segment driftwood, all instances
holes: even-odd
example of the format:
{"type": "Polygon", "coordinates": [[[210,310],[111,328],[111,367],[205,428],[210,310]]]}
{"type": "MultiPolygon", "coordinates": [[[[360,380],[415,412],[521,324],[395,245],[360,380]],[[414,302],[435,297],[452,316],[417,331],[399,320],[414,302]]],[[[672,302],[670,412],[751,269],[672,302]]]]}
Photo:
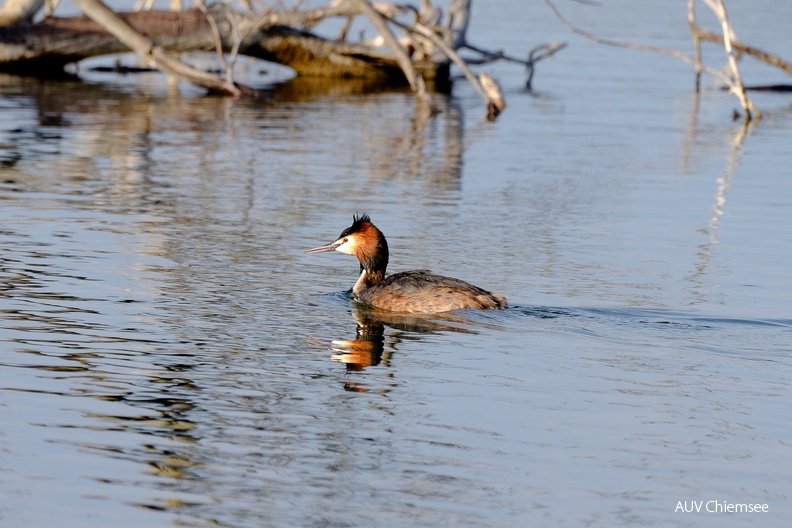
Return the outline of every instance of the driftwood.
{"type": "MultiPolygon", "coordinates": [[[[732,41],[732,45],[735,50],[741,53],[751,56],[764,63],[777,68],[792,76],[792,64],[778,56],[754,47],[746,45],[738,41],[732,41]]],[[[722,46],[724,43],[723,36],[695,25],[691,29],[694,38],[711,42],[722,46]]]]}
{"type": "Polygon", "coordinates": [[[0,27],[26,22],[30,22],[33,18],[44,5],[44,0],[8,0],[0,6],[0,27]]]}
{"type": "Polygon", "coordinates": [[[124,45],[136,52],[147,61],[151,63],[163,72],[183,78],[195,84],[217,92],[226,93],[234,96],[255,95],[255,91],[235,84],[210,73],[200,71],[193,68],[169,54],[133,28],[119,17],[99,0],[74,0],[77,4],[93,20],[105,28],[124,45]]]}
{"type": "MultiPolygon", "coordinates": [[[[486,103],[490,119],[506,107],[498,86],[494,80],[474,74],[456,51],[465,48],[480,52],[488,60],[509,59],[501,52],[487,52],[467,44],[466,33],[469,22],[471,0],[451,0],[445,24],[441,24],[442,12],[427,0],[422,0],[420,9],[402,5],[369,2],[365,0],[337,0],[325,7],[300,10],[266,11],[262,13],[240,12],[224,4],[178,11],[154,11],[114,13],[98,0],[75,0],[87,16],[63,18],[46,18],[36,23],[25,22],[24,17],[12,26],[0,27],[0,69],[47,75],[61,73],[66,65],[97,56],[135,51],[156,68],[212,90],[239,96],[254,92],[234,82],[232,66],[237,55],[245,55],[288,66],[302,76],[357,78],[380,82],[409,84],[424,103],[431,108],[429,89],[443,88],[449,81],[450,64],[458,65],[486,103]],[[342,17],[348,20],[364,15],[380,34],[381,43],[350,42],[325,38],[304,30],[329,17],[342,17]],[[176,54],[188,51],[217,52],[225,72],[223,77],[194,70],[176,58],[176,54]]],[[[26,5],[26,14],[42,5],[43,0],[6,0],[6,4],[26,5]]]]}
{"type": "MultiPolygon", "coordinates": [[[[731,92],[737,96],[745,113],[746,120],[750,121],[754,116],[761,117],[760,113],[753,103],[747,96],[746,91],[737,62],[738,62],[737,52],[734,50],[733,42],[737,40],[732,29],[727,12],[726,7],[723,0],[703,0],[706,5],[712,10],[721,24],[723,35],[723,44],[731,72],[732,78],[729,84],[731,92]]],[[[695,0],[689,0],[688,8],[689,12],[693,12],[695,7],[695,0]]],[[[689,18],[695,20],[694,12],[689,18]]]]}
{"type": "Polygon", "coordinates": [[[750,87],[744,86],[737,63],[741,53],[754,57],[771,66],[779,68],[792,75],[792,64],[776,56],[737,41],[728,18],[724,0],[702,0],[713,12],[721,25],[722,36],[697,26],[695,14],[695,0],[688,0],[688,21],[694,44],[694,57],[678,51],[631,42],[622,42],[601,38],[577,27],[564,17],[551,0],[544,1],[560,21],[574,32],[590,40],[606,45],[644,50],[677,58],[694,66],[696,77],[695,88],[699,92],[701,72],[706,72],[721,80],[731,92],[737,96],[743,109],[745,121],[749,122],[755,118],[761,118],[761,114],[752,101],[747,97],[746,90],[763,90],[786,91],[790,90],[789,85],[773,85],[750,87]],[[723,46],[726,53],[731,75],[706,65],[702,62],[700,44],[702,40],[714,42],[723,46]]]}
{"type": "Polygon", "coordinates": [[[424,80],[417,71],[407,53],[388,26],[382,14],[378,11],[366,0],[353,0],[354,5],[360,9],[369,19],[377,30],[387,46],[391,49],[396,60],[410,85],[417,95],[427,106],[431,108],[431,100],[426,88],[424,80]]]}
{"type": "MultiPolygon", "coordinates": [[[[376,78],[383,79],[401,76],[398,65],[387,53],[379,53],[368,46],[333,42],[278,22],[299,24],[313,19],[313,13],[307,13],[304,18],[285,17],[274,14],[261,21],[238,46],[241,54],[283,64],[306,76],[376,78]]],[[[53,69],[91,57],[127,52],[130,49],[89,17],[49,18],[35,24],[0,28],[0,67],[7,70],[26,70],[34,73],[43,66],[53,69]]],[[[173,52],[198,51],[213,51],[217,48],[214,36],[205,14],[196,8],[180,12],[154,11],[118,13],[117,16],[138,32],[144,34],[156,45],[173,52]]],[[[216,6],[209,11],[220,31],[223,51],[229,51],[233,45],[226,7],[216,6]]],[[[236,13],[240,25],[249,27],[257,21],[254,15],[236,13]]]]}

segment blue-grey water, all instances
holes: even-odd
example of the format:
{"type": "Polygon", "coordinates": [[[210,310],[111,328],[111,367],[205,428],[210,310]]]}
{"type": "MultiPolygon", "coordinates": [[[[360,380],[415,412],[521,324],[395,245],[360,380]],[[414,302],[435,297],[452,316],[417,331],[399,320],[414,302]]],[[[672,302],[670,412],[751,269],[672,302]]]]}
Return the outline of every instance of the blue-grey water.
{"type": "MultiPolygon", "coordinates": [[[[792,422],[788,419],[792,390],[792,149],[792,98],[787,94],[754,94],[764,118],[753,127],[731,119],[737,102],[709,78],[696,98],[690,66],[670,58],[596,45],[568,32],[541,2],[476,2],[470,41],[521,56],[540,42],[567,41],[570,47],[538,66],[533,92],[525,90],[522,68],[505,64],[480,67],[501,81],[509,108],[491,124],[474,90],[459,80],[450,96],[434,96],[443,113],[426,120],[407,91],[369,92],[358,84],[293,81],[276,87],[265,101],[234,101],[171,85],[159,75],[128,77],[82,71],[82,80],[56,81],[0,75],[0,525],[9,527],[270,526],[707,526],[787,526],[792,510],[792,422]],[[377,317],[352,305],[346,293],[358,273],[355,259],[341,254],[305,255],[304,250],[333,240],[357,212],[366,211],[389,238],[392,271],[427,267],[505,294],[512,306],[502,311],[427,318],[377,317]],[[706,512],[727,504],[766,504],[759,513],[706,512]]],[[[690,50],[684,2],[636,7],[624,0],[594,5],[558,0],[558,5],[574,22],[604,37],[690,50]]],[[[728,1],[738,38],[792,59],[792,3],[728,1]]],[[[743,60],[748,84],[787,82],[783,74],[743,60]]],[[[710,44],[705,58],[722,68],[723,51],[710,44]]],[[[259,65],[240,72],[257,77],[259,65]]]]}

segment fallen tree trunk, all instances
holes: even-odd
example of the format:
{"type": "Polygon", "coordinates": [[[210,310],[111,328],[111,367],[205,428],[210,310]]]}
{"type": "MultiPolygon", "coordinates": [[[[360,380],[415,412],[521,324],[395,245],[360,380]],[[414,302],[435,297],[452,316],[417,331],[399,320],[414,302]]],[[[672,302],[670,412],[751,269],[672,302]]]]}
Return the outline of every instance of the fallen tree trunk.
{"type": "MultiPolygon", "coordinates": [[[[247,35],[239,45],[238,53],[288,66],[303,76],[348,77],[390,80],[405,78],[393,56],[368,46],[332,41],[285,25],[258,23],[257,16],[233,12],[241,26],[246,26],[247,35]]],[[[49,18],[37,23],[0,28],[0,68],[7,70],[38,72],[44,67],[51,71],[90,57],[129,52],[129,48],[88,17],[49,18]]],[[[119,17],[137,31],[148,37],[155,45],[172,52],[201,51],[213,52],[216,48],[215,37],[204,13],[195,8],[181,12],[157,11],[118,13],[119,17]]],[[[227,7],[217,5],[209,11],[220,31],[223,51],[229,51],[233,45],[227,7]]],[[[447,75],[447,68],[428,61],[414,64],[427,81],[447,75]]],[[[274,15],[273,20],[284,18],[274,15]]]]}
{"type": "MultiPolygon", "coordinates": [[[[442,90],[449,82],[450,64],[456,63],[481,95],[492,119],[505,106],[497,83],[492,80],[477,78],[455,51],[461,48],[478,49],[465,43],[472,0],[450,0],[445,26],[440,23],[443,12],[428,0],[422,0],[420,9],[405,5],[371,2],[367,0],[336,0],[326,7],[302,10],[268,11],[261,13],[242,13],[222,4],[179,11],[155,11],[114,13],[98,0],[76,0],[87,16],[44,19],[36,24],[26,23],[0,28],[0,70],[25,72],[36,75],[55,75],[63,71],[65,66],[92,57],[133,51],[161,70],[209,89],[239,96],[251,92],[233,81],[233,65],[237,55],[245,55],[288,66],[302,77],[356,78],[379,82],[409,84],[431,110],[431,98],[425,87],[442,90]],[[327,39],[299,28],[311,27],[327,17],[344,17],[349,20],[364,14],[375,26],[390,50],[366,44],[327,39]],[[225,72],[223,77],[198,71],[177,59],[175,54],[190,51],[217,52],[225,72]],[[402,32],[398,40],[392,29],[402,32]],[[414,15],[412,24],[405,20],[414,15]]],[[[507,56],[502,53],[482,52],[491,60],[507,56]]],[[[17,0],[32,3],[38,0],[17,0]]]]}

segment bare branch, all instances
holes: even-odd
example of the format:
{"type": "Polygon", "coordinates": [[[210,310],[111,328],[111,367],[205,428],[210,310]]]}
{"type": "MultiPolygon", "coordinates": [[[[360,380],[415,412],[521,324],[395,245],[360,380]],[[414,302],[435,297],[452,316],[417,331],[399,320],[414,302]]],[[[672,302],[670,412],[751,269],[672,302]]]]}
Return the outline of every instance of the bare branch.
{"type": "Polygon", "coordinates": [[[242,40],[238,22],[235,14],[231,11],[227,11],[228,20],[231,26],[233,40],[233,44],[229,54],[228,62],[229,66],[226,75],[228,82],[233,82],[233,74],[237,59],[240,45],[242,40]]]}
{"type": "Polygon", "coordinates": [[[696,30],[697,27],[695,13],[695,0],[688,0],[688,22],[694,46],[694,59],[695,81],[695,88],[696,92],[700,92],[700,84],[702,69],[701,38],[697,35],[696,30]]]}
{"type": "Polygon", "coordinates": [[[732,92],[736,94],[745,113],[746,120],[750,121],[754,112],[759,118],[760,115],[754,104],[748,99],[738,66],[735,51],[731,43],[735,38],[723,0],[703,0],[712,9],[722,26],[724,46],[731,70],[734,81],[731,87],[732,92]]]}
{"type": "MultiPolygon", "coordinates": [[[[572,31],[588,39],[601,44],[619,47],[648,51],[676,58],[708,73],[715,77],[727,85],[732,92],[737,94],[739,89],[736,86],[734,80],[720,71],[705,65],[701,63],[700,58],[693,58],[688,55],[678,51],[654,46],[628,42],[615,41],[598,37],[575,26],[562,15],[551,0],[545,0],[546,3],[554,13],[558,19],[572,31]]],[[[748,101],[749,106],[754,112],[758,112],[751,102],[748,101]]],[[[740,98],[742,104],[743,100],[740,98]]]]}
{"type": "Polygon", "coordinates": [[[198,8],[205,16],[209,24],[215,41],[216,53],[226,76],[226,82],[233,82],[233,74],[225,57],[221,35],[214,18],[210,14],[203,1],[204,0],[197,0],[195,3],[198,8]]]}
{"type": "Polygon", "coordinates": [[[5,26],[9,26],[17,23],[30,21],[44,5],[44,0],[6,0],[0,7],[0,27],[5,26]]]}
{"type": "MultiPolygon", "coordinates": [[[[275,12],[269,7],[260,13],[243,14],[223,5],[207,6],[200,0],[197,7],[178,12],[154,12],[114,13],[98,0],[75,0],[87,15],[82,17],[62,17],[26,24],[22,27],[0,29],[0,68],[34,71],[44,65],[50,70],[91,57],[124,52],[130,49],[161,70],[213,90],[238,95],[246,93],[246,88],[234,84],[234,66],[238,53],[290,66],[301,76],[363,78],[378,82],[409,82],[419,99],[433,109],[425,81],[432,79],[442,85],[452,62],[457,64],[490,108],[503,109],[503,99],[495,82],[487,83],[476,76],[456,51],[455,45],[463,45],[472,0],[452,0],[445,28],[439,25],[443,13],[428,0],[422,0],[421,10],[399,4],[373,2],[369,0],[338,0],[326,7],[297,11],[298,1],[269,3],[286,9],[275,12]],[[325,39],[302,29],[328,17],[341,17],[348,20],[361,15],[368,16],[390,49],[325,39]],[[214,51],[226,73],[218,76],[195,70],[165,52],[176,53],[187,51],[214,51]],[[411,10],[417,13],[417,20],[413,27],[406,27],[394,18],[411,10]],[[394,26],[405,29],[409,46],[403,46],[396,39],[394,26]],[[425,45],[422,56],[416,43],[425,45]]],[[[502,60],[525,64],[550,55],[554,50],[530,55],[529,62],[500,53],[502,60]]]]}
{"type": "Polygon", "coordinates": [[[194,84],[216,91],[224,92],[237,97],[244,95],[252,95],[257,93],[253,90],[232,84],[225,81],[216,76],[193,68],[167,54],[164,50],[136,31],[99,0],[75,0],[76,4],[82,9],[85,14],[103,27],[125,45],[154,64],[162,71],[185,79],[194,84]]]}
{"type": "Polygon", "coordinates": [[[466,63],[447,42],[442,39],[434,30],[417,22],[411,27],[405,25],[393,19],[389,18],[390,22],[407,31],[427,38],[433,42],[437,47],[441,51],[460,68],[465,76],[484,101],[488,109],[488,118],[492,119],[506,107],[498,86],[494,81],[489,85],[489,89],[485,88],[480,79],[475,76],[466,63]]]}
{"type": "Polygon", "coordinates": [[[664,48],[636,43],[617,41],[601,38],[577,27],[563,16],[551,0],[545,0],[545,2],[559,20],[573,32],[595,42],[606,45],[618,47],[643,50],[677,58],[691,64],[693,63],[693,59],[681,52],[664,48]]]}
{"type": "Polygon", "coordinates": [[[451,34],[451,40],[449,43],[453,49],[458,49],[465,45],[466,34],[469,23],[469,16],[471,4],[471,0],[453,0],[449,7],[447,27],[451,34]]]}
{"type": "Polygon", "coordinates": [[[485,73],[481,72],[479,75],[480,84],[487,95],[487,100],[488,120],[494,120],[495,117],[504,110],[506,105],[499,86],[495,80],[485,73]]]}
{"type": "Polygon", "coordinates": [[[377,10],[366,0],[353,0],[353,2],[369,19],[375,27],[393,53],[397,61],[414,92],[416,92],[418,98],[432,108],[431,98],[428,93],[423,77],[418,73],[409,57],[389,28],[385,20],[385,16],[377,10]]]}
{"type": "MultiPolygon", "coordinates": [[[[777,56],[757,48],[740,43],[740,42],[733,39],[732,44],[733,49],[740,52],[751,56],[769,65],[780,69],[786,73],[792,75],[792,63],[788,62],[777,56]]],[[[694,37],[721,45],[725,44],[722,36],[697,26],[691,30],[694,37]]]]}
{"type": "Polygon", "coordinates": [[[531,67],[539,61],[550,57],[567,46],[565,42],[538,45],[529,51],[528,59],[521,59],[507,54],[500,50],[494,52],[483,49],[466,42],[463,47],[480,54],[485,58],[476,60],[470,59],[465,59],[468,64],[483,64],[499,60],[502,60],[531,67]]]}

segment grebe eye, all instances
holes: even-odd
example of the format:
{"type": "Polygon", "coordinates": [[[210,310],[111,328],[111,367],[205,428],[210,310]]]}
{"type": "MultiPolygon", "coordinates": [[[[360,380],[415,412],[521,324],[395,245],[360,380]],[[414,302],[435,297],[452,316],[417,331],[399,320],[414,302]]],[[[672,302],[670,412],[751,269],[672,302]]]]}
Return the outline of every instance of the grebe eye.
{"type": "Polygon", "coordinates": [[[347,243],[348,242],[348,238],[344,238],[343,241],[343,243],[347,243]]]}

